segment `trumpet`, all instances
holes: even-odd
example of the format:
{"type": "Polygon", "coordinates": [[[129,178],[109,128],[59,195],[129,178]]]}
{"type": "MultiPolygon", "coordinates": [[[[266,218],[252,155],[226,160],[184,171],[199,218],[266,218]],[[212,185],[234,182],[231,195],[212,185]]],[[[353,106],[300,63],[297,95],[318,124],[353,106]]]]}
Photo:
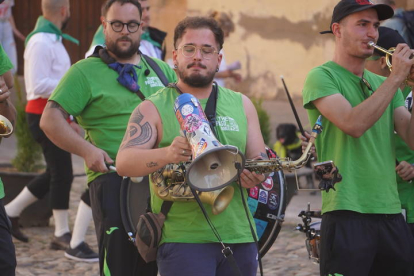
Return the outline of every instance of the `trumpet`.
{"type": "MultiPolygon", "coordinates": [[[[391,58],[395,50],[395,47],[392,47],[388,49],[388,50],[382,47],[377,45],[372,41],[371,41],[367,43],[369,46],[374,48],[386,54],[386,63],[390,71],[392,71],[392,67],[391,58]]],[[[414,54],[411,54],[409,58],[412,59],[414,58],[414,54]]],[[[414,80],[410,79],[407,78],[406,81],[414,81],[414,80]]]]}

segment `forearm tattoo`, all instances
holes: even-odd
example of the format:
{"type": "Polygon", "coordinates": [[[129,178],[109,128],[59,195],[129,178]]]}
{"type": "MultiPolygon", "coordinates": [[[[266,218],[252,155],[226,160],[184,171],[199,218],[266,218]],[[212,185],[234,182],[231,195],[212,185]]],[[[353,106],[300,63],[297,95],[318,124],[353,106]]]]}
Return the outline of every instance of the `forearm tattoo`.
{"type": "Polygon", "coordinates": [[[47,105],[47,108],[55,108],[59,110],[65,119],[67,119],[69,117],[69,113],[64,109],[57,103],[53,101],[49,101],[47,105]]]}
{"type": "Polygon", "coordinates": [[[144,118],[144,116],[140,113],[139,108],[136,108],[133,113],[128,124],[126,132],[123,140],[121,144],[120,149],[121,150],[125,148],[137,146],[138,145],[142,145],[146,143],[151,139],[152,135],[152,130],[150,124],[147,122],[143,124],[141,123],[144,118]]]}

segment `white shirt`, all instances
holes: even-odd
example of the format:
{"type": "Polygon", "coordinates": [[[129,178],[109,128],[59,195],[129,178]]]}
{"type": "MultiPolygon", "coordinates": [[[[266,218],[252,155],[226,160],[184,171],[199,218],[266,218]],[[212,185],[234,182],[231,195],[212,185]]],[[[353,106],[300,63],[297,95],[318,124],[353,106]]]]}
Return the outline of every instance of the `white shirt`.
{"type": "Polygon", "coordinates": [[[27,100],[33,100],[39,98],[49,98],[49,97],[63,76],[70,67],[70,58],[62,42],[62,38],[57,39],[56,34],[48,33],[35,33],[29,40],[24,52],[24,67],[25,83],[27,96],[27,100]]]}

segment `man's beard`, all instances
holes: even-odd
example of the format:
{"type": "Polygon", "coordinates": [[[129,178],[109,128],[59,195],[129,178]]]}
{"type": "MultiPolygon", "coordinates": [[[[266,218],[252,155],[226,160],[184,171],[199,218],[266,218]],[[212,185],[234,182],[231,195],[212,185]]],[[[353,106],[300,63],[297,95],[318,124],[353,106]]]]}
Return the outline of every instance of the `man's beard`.
{"type": "MultiPolygon", "coordinates": [[[[198,74],[192,75],[188,75],[182,70],[178,69],[177,71],[180,79],[189,86],[199,88],[203,88],[209,86],[212,82],[214,78],[215,74],[215,71],[208,71],[206,76],[205,74],[205,76],[198,74]]],[[[187,66],[187,70],[188,69],[196,64],[192,63],[187,66]]],[[[203,68],[207,67],[201,64],[197,65],[203,68]]]]}
{"type": "Polygon", "coordinates": [[[66,29],[70,18],[69,16],[62,22],[61,29],[62,31],[66,29]]]}
{"type": "Polygon", "coordinates": [[[134,42],[128,37],[123,36],[125,37],[118,38],[115,42],[106,40],[105,43],[108,50],[108,51],[112,52],[115,56],[121,59],[125,59],[130,58],[136,54],[137,54],[140,45],[140,41],[138,40],[134,42]],[[125,50],[120,49],[120,47],[118,47],[117,42],[121,40],[127,40],[131,43],[129,47],[125,50]]]}

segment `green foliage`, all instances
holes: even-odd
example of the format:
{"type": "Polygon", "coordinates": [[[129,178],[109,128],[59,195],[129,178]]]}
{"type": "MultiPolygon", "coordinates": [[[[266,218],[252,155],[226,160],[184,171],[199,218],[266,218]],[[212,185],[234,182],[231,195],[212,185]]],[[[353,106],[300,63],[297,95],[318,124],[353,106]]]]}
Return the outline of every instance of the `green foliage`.
{"type": "Polygon", "coordinates": [[[42,160],[41,151],[39,144],[35,141],[30,132],[26,118],[25,108],[25,104],[23,100],[22,92],[17,80],[15,78],[15,89],[18,97],[16,107],[17,115],[15,129],[15,133],[17,140],[17,153],[15,157],[12,161],[12,165],[20,172],[33,172],[38,171],[41,166],[38,161],[42,160]]]}
{"type": "Polygon", "coordinates": [[[265,144],[268,145],[270,138],[270,118],[266,111],[263,109],[262,104],[263,100],[261,99],[252,99],[252,101],[257,111],[260,127],[265,144]]]}

